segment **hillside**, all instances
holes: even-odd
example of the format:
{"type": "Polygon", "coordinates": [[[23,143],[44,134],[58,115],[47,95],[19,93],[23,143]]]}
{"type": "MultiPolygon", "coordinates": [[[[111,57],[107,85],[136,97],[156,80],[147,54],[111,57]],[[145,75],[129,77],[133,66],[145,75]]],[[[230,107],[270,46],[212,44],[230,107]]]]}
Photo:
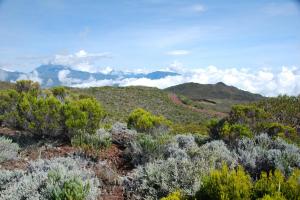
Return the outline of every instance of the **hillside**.
{"type": "Polygon", "coordinates": [[[196,108],[214,110],[220,112],[229,112],[232,105],[239,104],[247,103],[264,99],[264,97],[258,94],[254,94],[250,92],[241,90],[235,87],[227,85],[221,82],[215,84],[206,84],[190,83],[186,83],[170,87],[164,90],[176,94],[183,103],[196,108]]]}
{"type": "Polygon", "coordinates": [[[175,103],[169,98],[168,93],[162,90],[155,88],[134,86],[130,87],[115,87],[107,86],[105,87],[96,87],[83,89],[75,88],[70,89],[74,92],[93,96],[100,101],[109,114],[109,120],[114,121],[125,121],[129,113],[136,108],[140,107],[145,109],[155,114],[163,115],[170,120],[174,122],[181,123],[202,122],[202,121],[212,117],[216,117],[214,113],[210,114],[198,112],[196,112],[188,108],[182,106],[175,103]]]}
{"type": "Polygon", "coordinates": [[[229,86],[221,82],[214,84],[206,84],[190,83],[186,83],[170,87],[164,90],[168,91],[183,95],[193,100],[214,99],[224,99],[238,101],[254,101],[263,99],[263,96],[238,89],[238,88],[231,86],[229,86]]]}
{"type": "Polygon", "coordinates": [[[14,88],[14,84],[9,82],[0,81],[0,90],[5,90],[14,88]]]}

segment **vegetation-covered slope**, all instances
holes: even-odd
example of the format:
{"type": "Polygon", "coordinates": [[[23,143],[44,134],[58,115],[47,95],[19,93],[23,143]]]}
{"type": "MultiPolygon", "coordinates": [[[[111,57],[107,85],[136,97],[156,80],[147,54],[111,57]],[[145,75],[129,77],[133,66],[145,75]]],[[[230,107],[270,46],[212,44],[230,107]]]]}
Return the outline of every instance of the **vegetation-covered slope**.
{"type": "Polygon", "coordinates": [[[219,120],[212,120],[208,123],[204,123],[205,129],[194,132],[194,126],[184,126],[180,120],[182,116],[194,123],[193,115],[188,118],[188,113],[202,114],[186,106],[174,104],[166,92],[154,88],[134,87],[122,88],[106,87],[83,89],[57,87],[49,89],[40,89],[39,84],[29,81],[18,81],[14,89],[0,91],[0,199],[6,200],[43,199],[109,200],[113,199],[132,200],[144,199],[155,200],[220,199],[246,200],[293,199],[298,200],[300,195],[300,150],[299,129],[299,97],[282,96],[244,105],[235,105],[227,116],[219,120]],[[127,123],[115,123],[111,126],[104,126],[105,108],[110,120],[127,119],[127,123]],[[155,113],[166,112],[176,124],[162,116],[148,111],[154,109],[155,113]],[[133,108],[128,115],[121,114],[127,110],[120,106],[133,108]],[[149,110],[136,108],[138,104],[149,110]],[[98,101],[105,102],[103,106],[98,101]],[[179,114],[174,111],[181,110],[179,114]]]}
{"type": "Polygon", "coordinates": [[[223,112],[228,113],[233,105],[238,104],[247,103],[260,100],[264,98],[264,97],[258,94],[254,94],[246,91],[244,91],[232,86],[228,86],[221,82],[215,84],[206,84],[190,83],[186,83],[170,87],[164,90],[177,94],[179,99],[185,104],[193,107],[197,109],[214,110],[212,111],[223,112]]]}
{"type": "Polygon", "coordinates": [[[197,123],[215,116],[213,114],[211,115],[194,111],[188,108],[178,105],[171,101],[169,97],[167,92],[160,90],[156,88],[144,87],[112,87],[108,86],[106,87],[98,87],[83,89],[70,89],[74,92],[92,96],[99,100],[104,107],[107,111],[109,115],[110,120],[115,121],[125,121],[127,118],[130,112],[136,108],[142,108],[147,110],[155,114],[163,115],[168,119],[174,122],[179,123],[197,123]]]}
{"type": "Polygon", "coordinates": [[[237,101],[254,101],[259,100],[263,98],[262,96],[258,94],[254,94],[246,91],[244,91],[232,86],[228,86],[225,84],[221,82],[220,82],[216,84],[206,84],[190,83],[186,83],[170,87],[166,89],[168,91],[183,95],[193,100],[197,100],[212,99],[210,100],[219,99],[223,99],[237,101]]]}

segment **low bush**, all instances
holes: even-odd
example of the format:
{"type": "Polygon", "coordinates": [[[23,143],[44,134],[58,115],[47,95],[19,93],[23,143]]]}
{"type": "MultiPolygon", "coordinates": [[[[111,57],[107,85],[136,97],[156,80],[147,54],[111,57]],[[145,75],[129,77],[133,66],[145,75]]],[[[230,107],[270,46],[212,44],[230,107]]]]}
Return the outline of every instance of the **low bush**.
{"type": "Polygon", "coordinates": [[[170,158],[166,160],[157,160],[152,163],[148,163],[144,166],[139,166],[135,171],[133,175],[133,180],[126,184],[126,190],[130,197],[134,199],[156,199],[161,198],[166,196],[170,193],[175,191],[179,189],[185,194],[193,195],[200,186],[201,182],[201,176],[198,176],[198,174],[207,174],[206,168],[201,166],[205,165],[205,162],[196,164],[188,159],[182,159],[170,158]]]}
{"type": "Polygon", "coordinates": [[[162,158],[164,149],[166,144],[170,141],[170,135],[164,133],[152,135],[143,133],[140,133],[135,136],[135,139],[130,142],[127,146],[126,150],[125,151],[125,156],[129,162],[131,162],[132,165],[137,166],[158,159],[162,158]]]}
{"type": "Polygon", "coordinates": [[[244,138],[238,141],[237,145],[238,146],[234,147],[236,152],[238,156],[239,163],[244,166],[244,167],[254,178],[259,176],[262,171],[269,171],[279,169],[287,176],[292,172],[294,168],[300,168],[300,150],[297,146],[290,144],[279,138],[273,139],[266,134],[256,135],[253,139],[248,138],[244,138]]]}
{"type": "Polygon", "coordinates": [[[240,165],[237,169],[229,170],[225,164],[220,170],[212,170],[209,175],[203,179],[203,184],[199,190],[196,195],[196,199],[203,200],[209,199],[220,200],[228,200],[232,199],[237,200],[251,200],[251,193],[252,185],[250,176],[246,174],[246,173],[240,165]]]}
{"type": "Polygon", "coordinates": [[[157,116],[150,113],[140,108],[138,108],[131,112],[131,113],[128,118],[128,122],[127,124],[128,128],[134,128],[138,131],[143,132],[151,132],[154,128],[165,127],[169,127],[171,124],[171,122],[163,117],[164,116],[157,116]]]}
{"type": "Polygon", "coordinates": [[[111,146],[112,142],[112,138],[110,133],[105,131],[104,129],[98,129],[95,134],[87,134],[83,135],[79,134],[75,135],[71,140],[72,145],[75,146],[81,147],[85,149],[89,149],[96,150],[105,149],[111,146]]]}
{"type": "Polygon", "coordinates": [[[180,191],[176,191],[171,193],[166,197],[162,198],[160,199],[162,200],[183,200],[184,198],[181,192],[180,191]]]}
{"type": "Polygon", "coordinates": [[[33,162],[31,162],[27,169],[23,171],[14,171],[0,170],[0,180],[1,186],[0,195],[0,199],[5,200],[17,200],[30,199],[34,200],[47,199],[92,200],[96,199],[99,193],[98,187],[99,185],[99,181],[95,176],[93,172],[85,168],[87,163],[78,159],[68,158],[56,158],[51,160],[40,160],[33,162]]]}
{"type": "Polygon", "coordinates": [[[300,171],[297,169],[292,172],[291,176],[286,179],[279,169],[274,171],[275,172],[270,171],[269,173],[263,172],[261,174],[260,179],[255,182],[253,189],[252,198],[255,199],[271,199],[288,199],[295,200],[299,199],[300,195],[300,181],[299,183],[300,175],[300,171]]]}
{"type": "Polygon", "coordinates": [[[17,143],[13,143],[12,140],[4,137],[0,137],[0,163],[7,160],[15,159],[17,156],[19,149],[19,145],[17,143]]]}

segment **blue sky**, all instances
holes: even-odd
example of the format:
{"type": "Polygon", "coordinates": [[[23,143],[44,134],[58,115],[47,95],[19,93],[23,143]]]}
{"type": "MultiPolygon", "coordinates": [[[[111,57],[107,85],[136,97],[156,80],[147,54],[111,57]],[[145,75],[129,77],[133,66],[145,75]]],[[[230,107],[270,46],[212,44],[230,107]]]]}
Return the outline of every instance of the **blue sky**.
{"type": "Polygon", "coordinates": [[[214,0],[84,0],[0,0],[0,67],[12,70],[29,71],[41,64],[49,61],[66,64],[77,64],[83,60],[71,61],[81,54],[85,56],[84,63],[95,70],[104,68],[108,66],[115,69],[145,69],[158,70],[173,65],[196,69],[213,65],[221,69],[232,68],[248,68],[254,70],[264,68],[279,69],[283,66],[300,66],[300,1],[278,0],[260,0],[242,1],[230,0],[226,1],[214,0]]]}

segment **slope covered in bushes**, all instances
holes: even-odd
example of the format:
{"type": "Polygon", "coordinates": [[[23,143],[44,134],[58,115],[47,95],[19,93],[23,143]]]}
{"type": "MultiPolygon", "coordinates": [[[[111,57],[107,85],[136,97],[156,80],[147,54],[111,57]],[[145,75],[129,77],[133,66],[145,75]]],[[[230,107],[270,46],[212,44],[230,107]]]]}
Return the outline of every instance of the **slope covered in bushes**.
{"type": "MultiPolygon", "coordinates": [[[[233,106],[229,115],[222,119],[214,119],[204,124],[202,119],[187,115],[190,110],[169,118],[174,111],[164,114],[165,110],[155,112],[166,105],[160,101],[154,111],[145,109],[153,105],[148,103],[153,92],[150,88],[108,88],[106,92],[100,92],[106,88],[74,89],[59,87],[43,90],[36,83],[29,81],[16,82],[15,89],[0,91],[0,120],[1,124],[0,135],[0,199],[14,199],[18,200],[29,199],[88,200],[92,199],[169,200],[210,199],[231,200],[262,200],[276,199],[285,200],[298,200],[300,195],[300,157],[298,121],[298,97],[278,97],[256,103],[233,106]],[[97,99],[105,98],[118,99],[121,105],[130,105],[129,96],[133,99],[133,106],[124,113],[111,113],[113,109],[120,109],[116,106],[106,107],[109,101],[101,105],[97,99]],[[135,108],[136,103],[142,101],[137,97],[149,91],[149,96],[141,108],[135,108]],[[127,98],[128,102],[122,103],[121,96],[129,90],[127,98]],[[115,97],[108,96],[112,90],[118,91],[115,97]],[[187,117],[190,123],[180,122],[181,118],[187,117]],[[131,95],[140,92],[136,97],[131,95]],[[117,119],[123,121],[114,123],[117,119]],[[110,122],[108,127],[106,119],[110,122]]],[[[153,89],[157,94],[157,101],[165,95],[153,89]]]]}

